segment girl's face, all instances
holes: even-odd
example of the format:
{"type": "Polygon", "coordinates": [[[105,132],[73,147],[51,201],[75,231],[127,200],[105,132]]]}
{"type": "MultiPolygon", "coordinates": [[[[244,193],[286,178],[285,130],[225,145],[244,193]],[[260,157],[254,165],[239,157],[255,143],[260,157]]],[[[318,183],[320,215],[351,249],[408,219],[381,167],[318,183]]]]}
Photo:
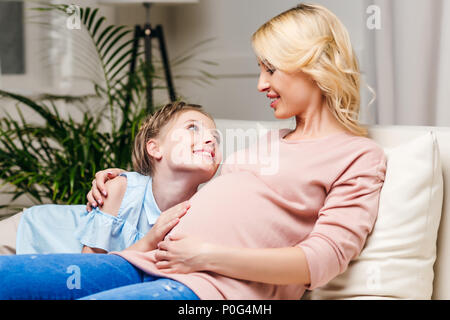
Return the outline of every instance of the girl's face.
{"type": "Polygon", "coordinates": [[[180,114],[162,133],[160,141],[160,149],[162,157],[162,161],[166,161],[167,165],[173,170],[194,172],[197,174],[203,174],[208,181],[215,174],[222,159],[221,151],[219,146],[220,138],[213,121],[208,117],[200,112],[193,110],[188,110],[180,114]]]}
{"type": "Polygon", "coordinates": [[[285,119],[302,114],[307,108],[313,100],[321,97],[321,93],[320,89],[310,76],[302,72],[289,73],[278,70],[271,66],[263,63],[262,61],[257,61],[260,69],[260,74],[257,87],[259,92],[265,92],[270,101],[270,106],[274,111],[275,117],[279,119],[285,119]]]}

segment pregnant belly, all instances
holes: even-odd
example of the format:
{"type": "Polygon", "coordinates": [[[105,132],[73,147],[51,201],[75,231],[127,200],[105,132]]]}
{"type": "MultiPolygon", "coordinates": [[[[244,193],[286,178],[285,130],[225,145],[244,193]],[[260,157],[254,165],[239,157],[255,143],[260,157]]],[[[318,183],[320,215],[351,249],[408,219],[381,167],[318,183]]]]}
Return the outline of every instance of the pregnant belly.
{"type": "Polygon", "coordinates": [[[208,242],[230,246],[257,247],[278,247],[282,245],[291,245],[292,239],[289,230],[298,218],[289,213],[283,206],[278,196],[258,178],[247,172],[236,172],[217,177],[208,183],[193,196],[190,201],[191,207],[172,232],[193,235],[208,242]]]}

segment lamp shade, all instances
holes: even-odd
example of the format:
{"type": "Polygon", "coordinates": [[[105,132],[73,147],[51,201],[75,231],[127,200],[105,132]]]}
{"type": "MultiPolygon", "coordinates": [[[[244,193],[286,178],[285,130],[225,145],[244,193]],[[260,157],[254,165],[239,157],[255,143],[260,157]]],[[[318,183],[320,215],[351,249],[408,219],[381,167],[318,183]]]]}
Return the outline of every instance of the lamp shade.
{"type": "Polygon", "coordinates": [[[177,4],[192,3],[196,3],[199,1],[197,0],[101,0],[98,2],[103,4],[120,5],[124,5],[141,4],[145,3],[164,4],[177,4]]]}

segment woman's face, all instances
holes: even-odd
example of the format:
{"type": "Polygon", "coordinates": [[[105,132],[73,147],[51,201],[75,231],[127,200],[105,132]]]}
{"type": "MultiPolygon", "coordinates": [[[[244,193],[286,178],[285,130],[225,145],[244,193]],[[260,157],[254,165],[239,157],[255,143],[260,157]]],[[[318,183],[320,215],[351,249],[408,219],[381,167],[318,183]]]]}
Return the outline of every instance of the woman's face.
{"type": "Polygon", "coordinates": [[[314,99],[320,99],[321,95],[321,90],[308,74],[301,72],[289,73],[278,70],[258,60],[260,70],[260,74],[257,87],[259,92],[265,92],[270,101],[270,106],[274,111],[275,117],[279,119],[285,119],[302,114],[310,106],[314,99]]]}
{"type": "Polygon", "coordinates": [[[180,114],[164,131],[160,140],[160,148],[162,155],[162,161],[166,161],[167,165],[173,170],[184,171],[189,171],[198,174],[204,174],[208,181],[214,175],[222,159],[221,151],[219,146],[220,140],[213,120],[201,113],[193,110],[189,110],[180,114]]]}

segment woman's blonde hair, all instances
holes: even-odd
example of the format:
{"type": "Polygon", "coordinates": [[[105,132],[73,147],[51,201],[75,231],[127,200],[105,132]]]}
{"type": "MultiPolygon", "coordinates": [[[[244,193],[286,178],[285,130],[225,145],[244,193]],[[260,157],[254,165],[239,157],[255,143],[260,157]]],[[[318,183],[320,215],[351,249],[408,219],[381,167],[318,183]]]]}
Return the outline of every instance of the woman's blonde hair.
{"type": "Polygon", "coordinates": [[[147,117],[142,124],[135,138],[132,156],[133,170],[144,175],[152,176],[154,173],[154,160],[147,152],[147,142],[151,139],[160,137],[163,128],[183,112],[191,110],[197,111],[207,116],[214,122],[214,120],[211,115],[204,111],[200,105],[194,104],[189,104],[182,101],[179,101],[167,104],[154,113],[154,114],[147,117]]]}
{"type": "Polygon", "coordinates": [[[321,90],[333,115],[351,133],[362,136],[367,136],[367,129],[362,126],[358,120],[360,105],[360,74],[358,62],[352,47],[349,35],[345,27],[334,14],[324,7],[319,5],[302,4],[288,10],[271,19],[259,28],[252,36],[252,45],[259,60],[268,66],[287,72],[293,72],[300,71],[311,76],[321,90]]]}

